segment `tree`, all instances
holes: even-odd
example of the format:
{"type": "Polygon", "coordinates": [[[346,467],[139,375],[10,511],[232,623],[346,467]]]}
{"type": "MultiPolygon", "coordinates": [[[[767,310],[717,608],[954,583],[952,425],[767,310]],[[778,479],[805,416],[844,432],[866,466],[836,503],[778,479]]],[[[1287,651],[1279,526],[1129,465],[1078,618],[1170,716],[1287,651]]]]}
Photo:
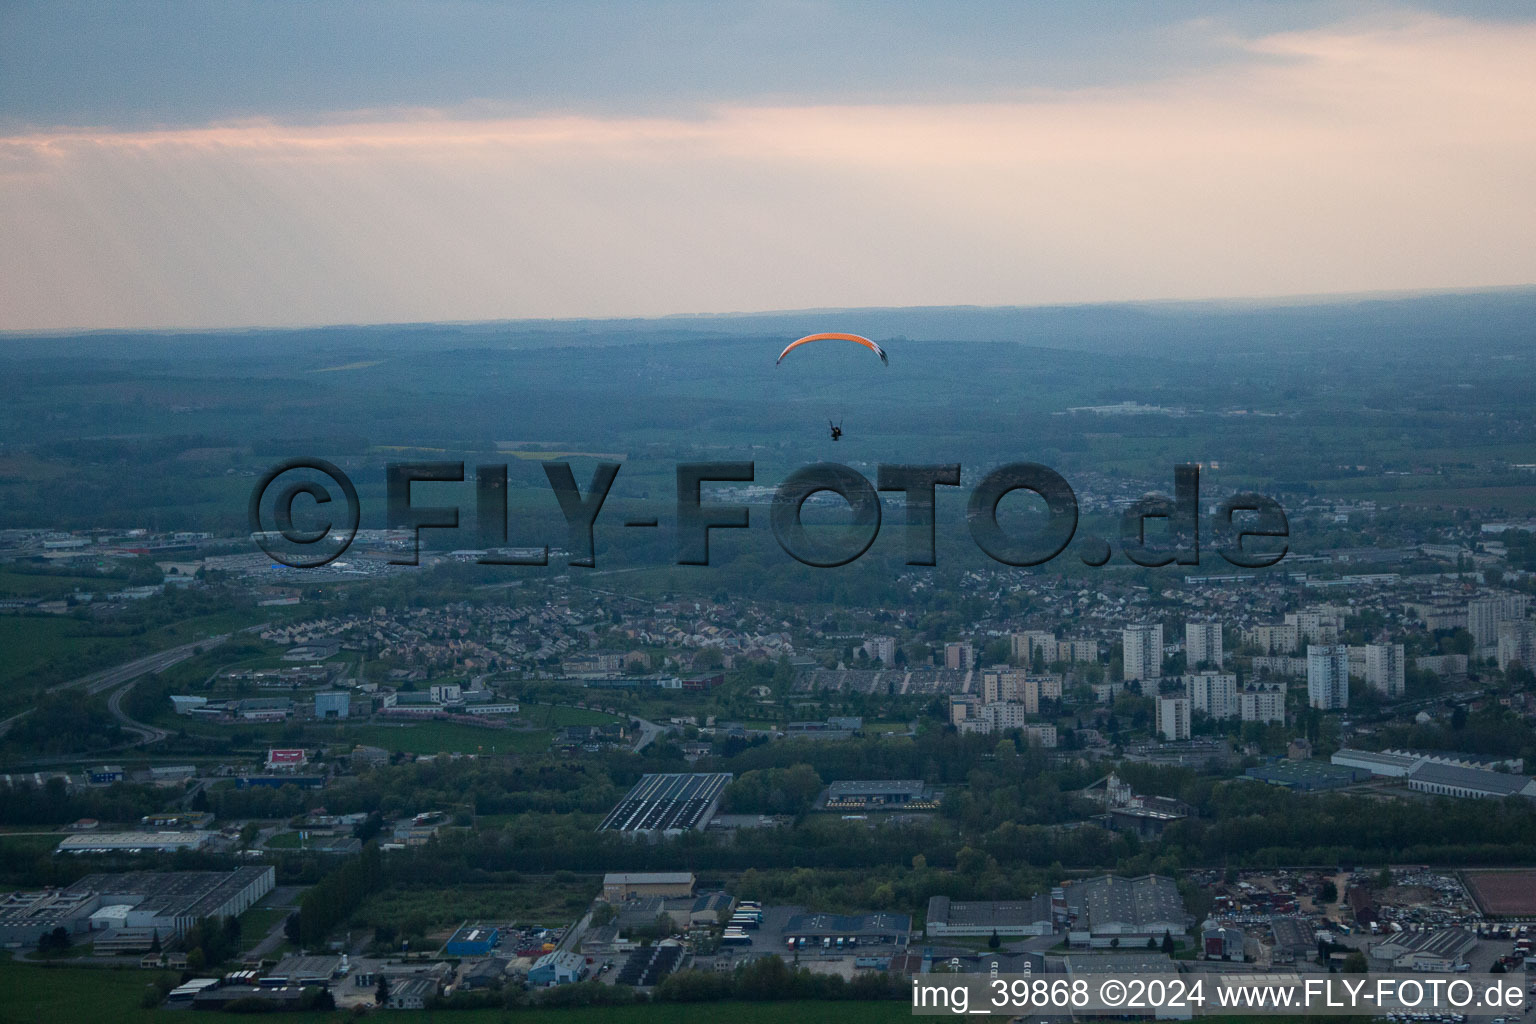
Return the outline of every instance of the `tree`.
{"type": "Polygon", "coordinates": [[[41,936],[38,943],[38,952],[45,954],[67,952],[71,944],[68,931],[63,926],[58,926],[41,936]]]}
{"type": "Polygon", "coordinates": [[[1145,947],[1150,950],[1156,950],[1158,947],[1158,943],[1154,937],[1149,936],[1145,947]]]}
{"type": "Polygon", "coordinates": [[[1320,891],[1319,900],[1323,903],[1335,903],[1339,900],[1339,895],[1336,883],[1330,879],[1323,883],[1320,891]]]}
{"type": "Polygon", "coordinates": [[[1343,973],[1358,974],[1368,973],[1368,962],[1364,954],[1358,950],[1348,954],[1344,961],[1342,969],[1343,973]]]}
{"type": "Polygon", "coordinates": [[[994,928],[988,940],[988,947],[991,949],[998,949],[1000,946],[1000,937],[998,932],[994,928]]]}
{"type": "Polygon", "coordinates": [[[1162,941],[1161,948],[1163,953],[1171,956],[1175,951],[1175,944],[1170,932],[1165,930],[1165,934],[1162,941]]]}
{"type": "Polygon", "coordinates": [[[1393,874],[1390,867],[1383,867],[1376,880],[1376,888],[1385,890],[1391,887],[1393,883],[1393,874]]]}
{"type": "Polygon", "coordinates": [[[389,983],[387,977],[380,975],[375,992],[376,1005],[382,1005],[386,1003],[389,995],[390,989],[389,983]]]}

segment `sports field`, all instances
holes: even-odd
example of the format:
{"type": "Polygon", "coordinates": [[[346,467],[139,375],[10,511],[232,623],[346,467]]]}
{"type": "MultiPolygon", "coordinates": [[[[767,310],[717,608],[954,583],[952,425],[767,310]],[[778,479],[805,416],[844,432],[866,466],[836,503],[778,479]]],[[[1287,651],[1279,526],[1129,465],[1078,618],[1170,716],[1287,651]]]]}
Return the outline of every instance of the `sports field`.
{"type": "Polygon", "coordinates": [[[1493,917],[1527,917],[1536,915],[1536,869],[1471,871],[1465,873],[1465,880],[1475,900],[1485,915],[1493,917]]]}

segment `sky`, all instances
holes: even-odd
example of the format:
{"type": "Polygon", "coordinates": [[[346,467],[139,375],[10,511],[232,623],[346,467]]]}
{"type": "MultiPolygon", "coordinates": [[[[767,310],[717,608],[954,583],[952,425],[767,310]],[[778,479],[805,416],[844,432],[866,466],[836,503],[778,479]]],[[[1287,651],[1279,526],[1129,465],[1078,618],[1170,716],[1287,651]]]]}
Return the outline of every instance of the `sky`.
{"type": "Polygon", "coordinates": [[[853,306],[1020,305],[1495,287],[1536,283],[1536,12],[1519,3],[822,3],[357,3],[247,2],[85,4],[0,0],[0,331],[206,327],[653,315],[853,306]]]}

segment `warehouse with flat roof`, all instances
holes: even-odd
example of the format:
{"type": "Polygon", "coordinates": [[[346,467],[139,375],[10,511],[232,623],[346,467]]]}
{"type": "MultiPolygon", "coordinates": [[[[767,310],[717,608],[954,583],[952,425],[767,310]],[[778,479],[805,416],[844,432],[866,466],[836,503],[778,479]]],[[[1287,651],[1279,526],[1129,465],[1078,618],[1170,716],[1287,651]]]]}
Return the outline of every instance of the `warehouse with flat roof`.
{"type": "Polygon", "coordinates": [[[925,931],[929,937],[966,936],[1040,936],[1052,934],[1054,927],[1052,901],[1048,895],[1039,894],[1028,901],[955,901],[945,896],[931,896],[927,907],[925,931]]]}
{"type": "Polygon", "coordinates": [[[692,896],[695,884],[695,876],[690,872],[615,872],[604,875],[603,896],[609,903],[617,903],[636,898],[679,898],[692,896]]]}
{"type": "Polygon", "coordinates": [[[59,844],[56,852],[79,855],[151,852],[171,852],[200,849],[210,841],[211,833],[204,831],[180,831],[176,832],[96,832],[66,836],[59,844]]]}
{"type": "Polygon", "coordinates": [[[1106,876],[1070,883],[1063,888],[1066,908],[1071,917],[1070,940],[1077,945],[1109,946],[1114,939],[1137,938],[1160,938],[1166,933],[1177,935],[1185,933],[1193,921],[1173,879],[1155,875],[1129,878],[1106,876]]]}
{"type": "Polygon", "coordinates": [[[893,944],[899,946],[907,945],[911,931],[911,918],[907,915],[884,913],[853,915],[840,915],[825,913],[807,913],[792,916],[785,925],[782,934],[785,939],[805,939],[808,944],[820,944],[824,938],[833,941],[855,939],[860,946],[893,944]]]}
{"type": "Polygon", "coordinates": [[[912,809],[933,809],[939,805],[935,796],[922,780],[859,780],[832,782],[825,794],[824,807],[829,810],[866,810],[896,807],[912,809]]]}
{"type": "Polygon", "coordinates": [[[64,889],[30,893],[11,893],[0,900],[0,942],[10,946],[34,946],[42,935],[62,926],[72,937],[89,933],[98,953],[147,949],[158,935],[162,939],[182,936],[198,919],[238,916],[273,889],[276,871],[271,865],[242,867],[233,871],[143,872],[87,875],[64,889]]]}

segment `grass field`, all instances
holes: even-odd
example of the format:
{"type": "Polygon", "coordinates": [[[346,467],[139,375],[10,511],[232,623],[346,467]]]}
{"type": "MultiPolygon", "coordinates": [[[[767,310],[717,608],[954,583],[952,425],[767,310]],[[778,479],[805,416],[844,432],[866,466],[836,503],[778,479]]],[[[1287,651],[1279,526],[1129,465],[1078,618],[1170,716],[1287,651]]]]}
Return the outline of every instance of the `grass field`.
{"type": "MultiPolygon", "coordinates": [[[[348,726],[337,730],[336,735],[347,742],[379,747],[392,752],[431,754],[442,752],[469,753],[528,753],[548,749],[553,734],[546,730],[495,730],[450,722],[426,721],[399,725],[378,725],[348,726]]],[[[329,737],[331,731],[327,729],[320,734],[329,737]]]]}
{"type": "MultiPolygon", "coordinates": [[[[563,1010],[503,1010],[434,1012],[396,1011],[389,1018],[447,1024],[705,1024],[728,1020],[735,1024],[796,1024],[835,1019],[841,1024],[881,1024],[912,1019],[906,1002],[893,1001],[880,1003],[836,1002],[655,1004],[630,1007],[563,1010]]],[[[109,969],[55,968],[7,963],[0,965],[0,1024],[71,1024],[84,1021],[109,1021],[113,1024],[162,1024],[170,1018],[165,1011],[143,1009],[139,1002],[154,973],[136,969],[109,969]]],[[[307,1014],[285,1013],[276,1018],[288,1024],[334,1024],[355,1019],[351,1013],[337,1012],[307,1014]]],[[[251,1015],[198,1012],[196,1021],[250,1021],[251,1015]]]]}
{"type": "Polygon", "coordinates": [[[99,635],[90,623],[65,616],[0,616],[0,649],[7,653],[0,661],[0,699],[11,696],[3,692],[14,685],[37,677],[56,682],[215,634],[226,633],[250,624],[247,614],[237,611],[186,619],[136,636],[99,635]],[[68,669],[60,680],[56,667],[61,665],[68,669]]]}
{"type": "Polygon", "coordinates": [[[354,921],[367,927],[406,922],[433,930],[471,920],[549,927],[563,926],[580,917],[601,889],[601,880],[596,876],[586,876],[563,882],[548,876],[531,876],[519,884],[465,885],[437,888],[392,889],[369,898],[354,916],[354,921]]]}
{"type": "Polygon", "coordinates": [[[125,579],[101,574],[62,575],[8,571],[0,573],[0,596],[47,600],[66,598],[78,589],[88,592],[104,589],[119,589],[126,585],[125,579]]]}
{"type": "Polygon", "coordinates": [[[277,923],[285,920],[291,912],[289,908],[273,907],[252,907],[240,916],[241,944],[247,948],[253,947],[263,939],[277,923]]]}

